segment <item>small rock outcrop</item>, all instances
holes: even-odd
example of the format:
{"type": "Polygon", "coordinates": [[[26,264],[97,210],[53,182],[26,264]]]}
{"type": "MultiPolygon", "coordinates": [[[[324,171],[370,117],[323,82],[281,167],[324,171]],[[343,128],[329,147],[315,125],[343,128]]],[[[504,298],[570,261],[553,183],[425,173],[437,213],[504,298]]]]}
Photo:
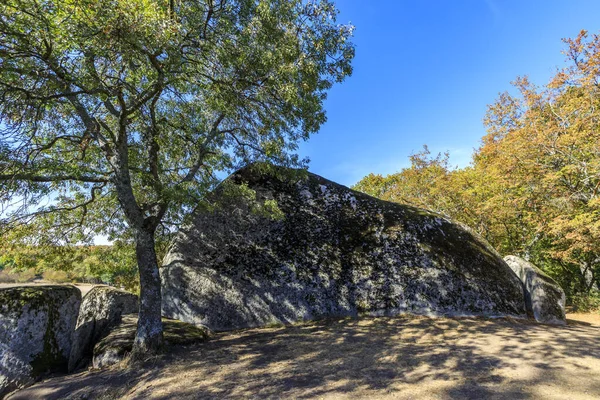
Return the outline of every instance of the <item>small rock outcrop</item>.
{"type": "Polygon", "coordinates": [[[180,231],[165,259],[161,272],[163,291],[163,315],[219,331],[314,319],[331,316],[390,315],[406,312],[433,315],[477,315],[526,317],[521,282],[489,244],[466,228],[433,213],[408,206],[383,201],[352,190],[311,173],[255,164],[233,173],[195,212],[191,224],[180,231]]]}
{"type": "MultiPolygon", "coordinates": [[[[93,364],[94,368],[103,368],[121,362],[132,349],[137,327],[137,315],[124,315],[121,322],[117,325],[111,328],[110,333],[96,344],[94,348],[93,364]]],[[[163,333],[166,346],[175,345],[187,345],[207,340],[210,335],[207,330],[194,325],[175,320],[163,318],[163,333]]]]}
{"type": "Polygon", "coordinates": [[[29,384],[44,374],[54,372],[66,372],[72,343],[72,336],[75,326],[81,301],[81,293],[75,286],[45,285],[43,286],[23,286],[0,289],[0,398],[9,392],[29,384]]]}
{"type": "Polygon", "coordinates": [[[109,333],[111,328],[121,323],[122,315],[138,313],[138,296],[109,286],[96,286],[85,295],[82,301],[75,331],[72,349],[69,360],[69,372],[84,367],[92,361],[94,346],[109,333]]]}
{"type": "Polygon", "coordinates": [[[565,309],[565,294],[561,287],[551,278],[533,264],[517,256],[510,255],[505,257],[504,260],[515,273],[523,283],[523,287],[527,311],[532,314],[536,321],[543,323],[554,324],[566,324],[565,309]]]}

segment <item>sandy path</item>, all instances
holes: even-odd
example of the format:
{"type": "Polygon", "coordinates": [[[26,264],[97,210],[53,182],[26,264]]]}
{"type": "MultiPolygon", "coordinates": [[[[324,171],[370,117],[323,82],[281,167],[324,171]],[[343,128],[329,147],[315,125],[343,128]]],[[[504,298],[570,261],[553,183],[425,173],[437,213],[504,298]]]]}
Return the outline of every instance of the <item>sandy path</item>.
{"type": "Polygon", "coordinates": [[[249,398],[290,398],[355,399],[359,398],[432,399],[600,399],[600,326],[572,320],[569,326],[559,327],[505,320],[406,317],[332,320],[284,328],[256,329],[220,335],[208,343],[182,348],[146,364],[144,368],[126,371],[106,370],[50,379],[18,393],[10,399],[66,398],[185,399],[218,398],[238,399],[249,398]]]}

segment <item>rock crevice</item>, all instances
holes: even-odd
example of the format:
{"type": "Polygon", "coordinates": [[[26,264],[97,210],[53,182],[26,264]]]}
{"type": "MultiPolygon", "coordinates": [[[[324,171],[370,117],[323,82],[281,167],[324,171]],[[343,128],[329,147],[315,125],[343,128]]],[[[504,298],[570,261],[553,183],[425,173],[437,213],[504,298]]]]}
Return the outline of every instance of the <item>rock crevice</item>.
{"type": "Polygon", "coordinates": [[[123,315],[138,313],[138,296],[109,286],[95,286],[83,298],[73,338],[73,344],[69,360],[69,372],[84,367],[92,361],[94,345],[109,334],[111,328],[120,324],[123,315]]]}

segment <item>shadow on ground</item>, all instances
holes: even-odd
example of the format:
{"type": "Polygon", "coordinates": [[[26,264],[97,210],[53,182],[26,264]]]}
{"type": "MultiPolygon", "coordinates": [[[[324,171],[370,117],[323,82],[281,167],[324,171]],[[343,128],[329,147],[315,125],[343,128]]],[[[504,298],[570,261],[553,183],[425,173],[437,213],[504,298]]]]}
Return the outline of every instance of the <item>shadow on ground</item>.
{"type": "Polygon", "coordinates": [[[403,316],[399,317],[330,320],[283,328],[255,329],[220,335],[210,342],[189,347],[181,347],[169,354],[148,362],[142,369],[124,371],[106,370],[54,378],[17,393],[12,399],[26,399],[103,398],[153,399],[250,398],[414,398],[475,399],[489,398],[516,399],[587,399],[600,398],[600,330],[593,325],[573,324],[563,327],[542,325],[513,320],[456,319],[403,316]]]}

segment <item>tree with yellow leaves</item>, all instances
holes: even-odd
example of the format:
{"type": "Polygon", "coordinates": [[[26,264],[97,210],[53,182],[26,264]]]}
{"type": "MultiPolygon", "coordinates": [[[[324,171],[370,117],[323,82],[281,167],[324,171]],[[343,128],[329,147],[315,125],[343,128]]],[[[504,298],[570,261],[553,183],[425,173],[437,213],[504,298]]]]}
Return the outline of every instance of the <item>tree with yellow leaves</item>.
{"type": "Polygon", "coordinates": [[[440,212],[469,225],[485,237],[502,253],[519,254],[538,263],[555,277],[569,294],[588,293],[600,284],[600,36],[582,31],[576,39],[565,39],[568,66],[557,73],[546,87],[536,87],[525,77],[518,78],[514,83],[519,95],[501,94],[495,103],[489,106],[485,121],[488,132],[474,156],[472,165],[466,168],[452,170],[448,167],[447,156],[431,158],[427,152],[412,156],[412,166],[388,177],[370,175],[359,182],[355,188],[384,199],[407,203],[440,212]]]}

